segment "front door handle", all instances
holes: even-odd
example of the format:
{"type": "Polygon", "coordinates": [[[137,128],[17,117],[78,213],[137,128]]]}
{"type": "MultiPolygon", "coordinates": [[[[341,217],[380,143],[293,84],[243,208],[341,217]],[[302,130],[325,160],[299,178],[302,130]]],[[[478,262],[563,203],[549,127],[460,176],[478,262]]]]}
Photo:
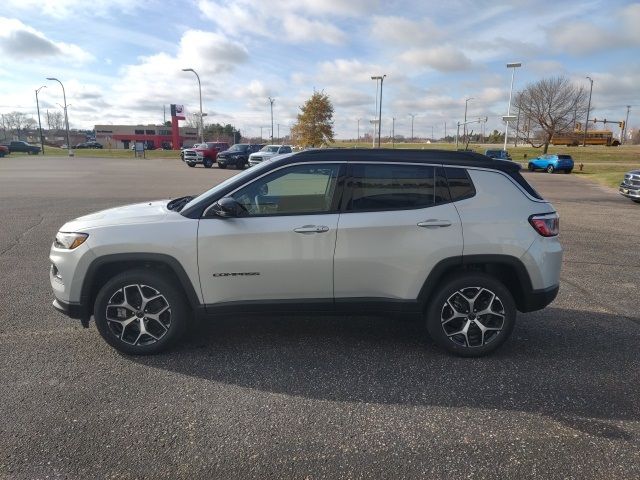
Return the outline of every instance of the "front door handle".
{"type": "Polygon", "coordinates": [[[304,226],[296,228],[293,231],[297,233],[306,234],[323,233],[329,231],[329,227],[327,226],[305,225],[304,226]]]}
{"type": "Polygon", "coordinates": [[[424,221],[417,223],[417,226],[425,228],[447,227],[452,225],[451,221],[445,220],[433,219],[429,219],[424,221]]]}

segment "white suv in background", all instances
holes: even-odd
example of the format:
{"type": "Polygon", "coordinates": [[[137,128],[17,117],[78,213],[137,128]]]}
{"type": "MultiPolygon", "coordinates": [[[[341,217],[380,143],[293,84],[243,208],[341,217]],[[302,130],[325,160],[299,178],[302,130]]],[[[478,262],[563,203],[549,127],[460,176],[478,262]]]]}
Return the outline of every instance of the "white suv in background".
{"type": "Polygon", "coordinates": [[[519,174],[519,165],[473,153],[448,151],[328,149],[285,155],[234,176],[201,195],[119,207],[78,218],[62,226],[51,249],[50,281],[55,295],[54,307],[87,325],[92,315],[100,333],[111,346],[130,354],[159,353],[178,340],[192,319],[214,318],[220,314],[299,312],[359,314],[392,312],[422,317],[436,345],[461,356],[481,356],[494,350],[506,341],[514,326],[517,311],[528,312],[546,307],[558,293],[562,251],[558,238],[558,214],[519,174]]]}
{"type": "Polygon", "coordinates": [[[261,150],[250,155],[248,160],[249,166],[254,166],[261,162],[272,158],[278,155],[292,153],[292,147],[288,145],[265,145],[261,150]]]}

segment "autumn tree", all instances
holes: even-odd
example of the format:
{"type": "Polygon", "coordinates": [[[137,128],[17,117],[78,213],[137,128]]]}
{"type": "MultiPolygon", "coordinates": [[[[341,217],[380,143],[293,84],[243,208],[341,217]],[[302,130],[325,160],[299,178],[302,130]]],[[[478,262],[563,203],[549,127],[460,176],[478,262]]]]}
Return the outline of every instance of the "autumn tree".
{"type": "Polygon", "coordinates": [[[297,121],[291,129],[291,135],[295,139],[295,143],[303,147],[317,147],[334,142],[333,119],[333,106],[327,94],[323,91],[314,93],[300,108],[300,112],[297,116],[297,121]]]}
{"type": "Polygon", "coordinates": [[[543,146],[545,154],[554,134],[570,132],[574,127],[576,120],[586,115],[588,94],[584,86],[577,86],[567,78],[560,76],[541,80],[528,85],[515,95],[515,107],[521,114],[516,126],[518,138],[537,148],[543,146]]]}

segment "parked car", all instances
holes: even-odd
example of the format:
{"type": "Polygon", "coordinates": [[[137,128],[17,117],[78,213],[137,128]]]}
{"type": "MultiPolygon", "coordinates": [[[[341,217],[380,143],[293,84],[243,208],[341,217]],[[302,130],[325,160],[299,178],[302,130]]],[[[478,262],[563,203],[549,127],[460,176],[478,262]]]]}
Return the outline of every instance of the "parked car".
{"type": "Polygon", "coordinates": [[[26,153],[30,155],[33,154],[37,154],[41,152],[41,147],[34,145],[28,143],[24,141],[12,141],[3,145],[8,148],[9,152],[12,153],[18,152],[22,152],[26,153]]]}
{"type": "Polygon", "coordinates": [[[228,149],[218,154],[217,159],[218,167],[223,169],[230,165],[234,166],[237,169],[245,169],[248,165],[249,155],[262,149],[265,145],[263,144],[235,144],[228,149]]]}
{"type": "Polygon", "coordinates": [[[640,203],[640,169],[636,170],[633,170],[625,174],[622,182],[619,187],[619,193],[624,196],[632,200],[637,203],[640,203]]]}
{"type": "Polygon", "coordinates": [[[229,147],[228,143],[224,142],[205,142],[192,149],[185,149],[183,153],[183,157],[186,164],[190,167],[195,167],[196,164],[201,164],[206,168],[211,168],[216,161],[218,153],[228,149],[229,147]]]}
{"type": "Polygon", "coordinates": [[[512,158],[507,150],[499,149],[487,149],[484,154],[490,158],[496,159],[507,160],[512,160],[512,158]]]}
{"type": "Polygon", "coordinates": [[[513,330],[517,311],[528,312],[544,308],[557,296],[562,259],[558,217],[552,205],[539,196],[520,174],[519,164],[493,160],[476,153],[427,150],[324,149],[279,156],[234,176],[198,196],[148,202],[105,210],[72,220],[61,227],[50,250],[50,281],[55,299],[52,306],[87,325],[92,314],[100,335],[113,347],[130,355],[159,353],[179,340],[194,316],[202,320],[224,314],[258,314],[307,311],[338,314],[394,313],[422,318],[436,344],[459,356],[480,356],[492,352],[505,342],[513,330]]]}
{"type": "Polygon", "coordinates": [[[281,154],[292,153],[292,148],[288,145],[266,145],[257,152],[253,153],[249,155],[249,166],[254,166],[260,163],[265,160],[267,160],[281,154]]]}
{"type": "Polygon", "coordinates": [[[77,144],[74,148],[77,149],[102,149],[103,145],[96,141],[87,141],[89,142],[85,142],[77,144]]]}
{"type": "Polygon", "coordinates": [[[198,148],[200,144],[199,143],[195,143],[191,146],[183,146],[181,147],[180,156],[182,161],[184,161],[184,151],[188,149],[193,149],[198,148]]]}
{"type": "Polygon", "coordinates": [[[539,170],[544,170],[549,173],[552,173],[556,171],[564,171],[564,173],[571,173],[574,167],[574,161],[570,155],[562,154],[546,154],[529,160],[528,165],[528,170],[532,171],[539,170]]]}
{"type": "Polygon", "coordinates": [[[0,158],[5,156],[6,154],[7,156],[10,152],[10,151],[8,147],[4,145],[0,145],[0,158]]]}

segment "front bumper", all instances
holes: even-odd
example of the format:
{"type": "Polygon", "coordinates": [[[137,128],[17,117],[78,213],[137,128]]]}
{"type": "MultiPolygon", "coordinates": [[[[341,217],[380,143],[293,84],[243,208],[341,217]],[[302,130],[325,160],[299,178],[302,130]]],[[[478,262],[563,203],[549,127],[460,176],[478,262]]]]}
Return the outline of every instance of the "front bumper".
{"type": "Polygon", "coordinates": [[[85,305],[78,303],[71,303],[65,302],[55,297],[51,305],[55,308],[54,309],[72,319],[77,319],[81,320],[81,324],[87,329],[89,323],[90,315],[85,305]]]}
{"type": "Polygon", "coordinates": [[[628,198],[635,199],[640,199],[640,187],[628,185],[623,183],[619,187],[619,193],[624,196],[628,198]]]}

